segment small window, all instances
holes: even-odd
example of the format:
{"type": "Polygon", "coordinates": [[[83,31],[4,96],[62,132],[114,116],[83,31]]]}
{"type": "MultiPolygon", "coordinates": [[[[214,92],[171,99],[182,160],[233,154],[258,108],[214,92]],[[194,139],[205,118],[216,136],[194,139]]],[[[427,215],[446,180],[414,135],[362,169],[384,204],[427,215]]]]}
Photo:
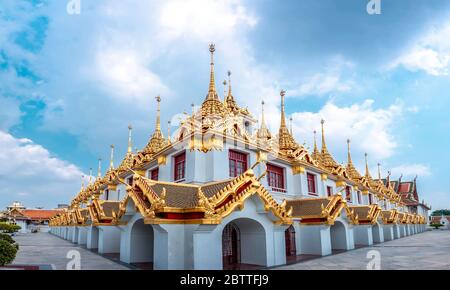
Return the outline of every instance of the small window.
{"type": "Polygon", "coordinates": [[[317,195],[316,182],[316,175],[309,173],[307,173],[308,190],[309,194],[316,195],[317,195]]]}
{"type": "Polygon", "coordinates": [[[333,187],[331,186],[327,186],[327,196],[329,196],[329,197],[333,195],[333,187]]]}
{"type": "Polygon", "coordinates": [[[183,181],[185,177],[185,166],[186,156],[184,151],[183,153],[178,155],[175,157],[174,158],[174,180],[177,181],[183,181]]]}
{"type": "Polygon", "coordinates": [[[284,191],[285,187],[284,176],[284,171],[282,167],[277,166],[269,164],[267,164],[267,169],[268,183],[270,187],[274,190],[279,191],[284,191]]]}
{"type": "Polygon", "coordinates": [[[357,191],[357,196],[358,204],[361,204],[361,192],[359,191],[357,191]]]}
{"type": "Polygon", "coordinates": [[[369,204],[372,204],[373,203],[372,198],[372,194],[370,194],[368,195],[369,199],[369,204]]]}
{"type": "Polygon", "coordinates": [[[105,192],[105,200],[109,200],[109,189],[106,189],[105,192]]]}
{"type": "Polygon", "coordinates": [[[247,169],[247,154],[231,150],[229,152],[229,173],[230,177],[236,177],[244,173],[247,169]]]}
{"type": "Polygon", "coordinates": [[[150,171],[149,176],[151,180],[153,180],[157,181],[159,176],[159,169],[158,167],[150,171]]]}
{"type": "Polygon", "coordinates": [[[345,190],[346,192],[346,200],[350,202],[351,202],[351,190],[350,186],[346,186],[345,190]]]}

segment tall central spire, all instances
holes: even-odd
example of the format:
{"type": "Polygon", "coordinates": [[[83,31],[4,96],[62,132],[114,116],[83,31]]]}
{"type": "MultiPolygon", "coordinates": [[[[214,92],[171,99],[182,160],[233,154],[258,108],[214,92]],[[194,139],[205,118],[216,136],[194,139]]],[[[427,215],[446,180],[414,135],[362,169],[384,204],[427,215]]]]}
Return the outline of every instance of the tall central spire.
{"type": "Polygon", "coordinates": [[[352,164],[352,162],[350,150],[350,139],[347,139],[348,159],[348,164],[352,164]]]}
{"type": "Polygon", "coordinates": [[[346,169],[351,179],[356,180],[360,180],[362,176],[361,175],[357,170],[353,164],[351,156],[350,147],[350,139],[347,139],[348,158],[346,169]]]}
{"type": "Polygon", "coordinates": [[[214,59],[215,45],[210,43],[209,50],[211,55],[210,70],[210,79],[208,93],[205,100],[202,104],[201,112],[202,116],[215,115],[221,115],[225,114],[226,110],[224,104],[220,100],[216,90],[215,84],[214,65],[214,59]]]}
{"type": "Polygon", "coordinates": [[[208,94],[208,98],[215,98],[217,95],[215,85],[215,81],[214,64],[214,60],[215,44],[211,43],[209,46],[210,56],[211,61],[210,64],[210,80],[208,94]]]}
{"type": "Polygon", "coordinates": [[[257,137],[263,139],[270,139],[271,137],[271,135],[266,125],[265,118],[264,110],[264,106],[265,102],[263,100],[261,103],[262,109],[261,124],[259,129],[257,132],[257,137]]]}
{"type": "Polygon", "coordinates": [[[366,152],[365,154],[365,176],[368,178],[370,178],[370,174],[368,164],[368,157],[367,159],[368,154],[366,152]]]}

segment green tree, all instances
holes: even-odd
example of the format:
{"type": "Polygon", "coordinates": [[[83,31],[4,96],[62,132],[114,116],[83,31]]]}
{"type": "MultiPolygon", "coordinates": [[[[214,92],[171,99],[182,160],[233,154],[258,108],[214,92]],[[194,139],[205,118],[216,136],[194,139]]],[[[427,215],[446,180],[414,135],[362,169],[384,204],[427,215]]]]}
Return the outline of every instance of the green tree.
{"type": "Polygon", "coordinates": [[[12,263],[14,260],[18,251],[16,247],[7,241],[5,240],[0,240],[0,266],[4,266],[4,265],[12,263]]]}
{"type": "Polygon", "coordinates": [[[431,213],[431,216],[437,216],[446,215],[450,215],[450,210],[448,209],[439,209],[441,210],[436,210],[431,213]]]}

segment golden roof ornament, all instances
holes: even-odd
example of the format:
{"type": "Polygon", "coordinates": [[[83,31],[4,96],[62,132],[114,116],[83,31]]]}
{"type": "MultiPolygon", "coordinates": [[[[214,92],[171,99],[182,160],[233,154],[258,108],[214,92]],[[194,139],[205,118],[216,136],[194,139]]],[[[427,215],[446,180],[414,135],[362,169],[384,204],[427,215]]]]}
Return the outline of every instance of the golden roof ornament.
{"type": "Polygon", "coordinates": [[[240,109],[237,104],[232,94],[231,81],[231,71],[228,71],[227,76],[228,74],[228,93],[225,99],[225,102],[224,102],[229,111],[234,112],[239,111],[240,109]]]}
{"type": "Polygon", "coordinates": [[[329,152],[328,152],[325,139],[324,126],[325,121],[322,118],[321,122],[322,134],[322,146],[320,156],[322,166],[323,166],[328,170],[332,171],[340,166],[333,158],[329,152]]]}
{"type": "Polygon", "coordinates": [[[271,134],[266,125],[265,118],[264,110],[264,106],[265,102],[263,100],[261,103],[262,110],[261,123],[260,127],[257,131],[257,136],[260,140],[261,139],[267,140],[271,138],[271,134]]]}
{"type": "Polygon", "coordinates": [[[115,148],[114,144],[111,144],[110,146],[111,150],[110,159],[110,164],[109,169],[113,169],[114,167],[113,163],[114,155],[114,146],[115,148]]]}
{"type": "Polygon", "coordinates": [[[352,161],[350,150],[350,139],[347,139],[348,158],[346,169],[351,179],[355,181],[359,181],[362,177],[355,167],[352,161]]]}
{"type": "Polygon", "coordinates": [[[128,144],[127,153],[132,153],[132,127],[131,123],[128,127],[129,134],[128,135],[128,144]]]}
{"type": "Polygon", "coordinates": [[[314,135],[314,142],[313,151],[312,155],[313,159],[320,163],[321,161],[321,157],[320,153],[318,149],[316,137],[316,132],[317,134],[316,130],[313,131],[314,135]]]}
{"type": "Polygon", "coordinates": [[[167,134],[168,132],[167,143],[170,144],[171,144],[171,136],[170,138],[171,134],[170,136],[171,132],[170,134],[171,121],[169,119],[168,124],[168,130],[167,134]]]}
{"type": "Polygon", "coordinates": [[[288,154],[299,147],[296,143],[289,131],[286,125],[285,110],[285,94],[286,94],[285,90],[281,90],[280,92],[281,100],[281,118],[279,132],[279,149],[282,154],[288,154]]]}
{"type": "Polygon", "coordinates": [[[211,54],[210,73],[210,80],[208,92],[207,96],[202,105],[201,110],[202,116],[217,115],[225,115],[225,108],[223,104],[220,100],[216,91],[215,85],[214,64],[214,59],[215,45],[210,43],[209,50],[211,54]]]}
{"type": "Polygon", "coordinates": [[[89,173],[88,186],[92,185],[91,184],[92,178],[92,168],[89,169],[89,173]]]}
{"type": "Polygon", "coordinates": [[[100,157],[98,160],[98,168],[97,179],[101,178],[102,174],[101,173],[101,163],[102,159],[100,157]]]}
{"type": "Polygon", "coordinates": [[[153,154],[155,153],[166,145],[166,142],[163,135],[161,130],[160,115],[160,106],[161,98],[158,94],[155,98],[157,102],[157,110],[156,123],[155,130],[146,147],[144,148],[143,153],[146,154],[153,154]]]}

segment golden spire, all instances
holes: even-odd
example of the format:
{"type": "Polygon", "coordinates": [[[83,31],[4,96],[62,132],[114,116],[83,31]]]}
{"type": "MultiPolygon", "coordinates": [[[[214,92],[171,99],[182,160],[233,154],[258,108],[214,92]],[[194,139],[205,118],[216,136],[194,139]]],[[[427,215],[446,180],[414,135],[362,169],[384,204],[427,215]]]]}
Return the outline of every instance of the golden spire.
{"type": "Polygon", "coordinates": [[[224,85],[224,104],[226,107],[227,103],[226,105],[226,101],[227,91],[226,93],[227,86],[227,82],[225,79],[222,84],[224,85]]]}
{"type": "Polygon", "coordinates": [[[160,131],[161,130],[160,117],[160,106],[161,98],[159,95],[155,97],[155,98],[157,102],[157,110],[156,127],[156,131],[160,131]]]}
{"type": "Polygon", "coordinates": [[[232,94],[231,83],[231,71],[229,71],[227,72],[228,78],[228,93],[225,99],[224,103],[227,108],[231,111],[235,111],[239,109],[236,103],[232,94]]]}
{"type": "Polygon", "coordinates": [[[352,162],[350,150],[350,139],[347,139],[347,143],[348,155],[348,164],[352,164],[352,162]]]}
{"type": "Polygon", "coordinates": [[[318,149],[316,137],[316,132],[317,134],[316,130],[313,131],[314,135],[314,140],[313,153],[312,155],[313,159],[314,159],[320,163],[320,153],[318,149]]]}
{"type": "Polygon", "coordinates": [[[81,191],[83,191],[85,187],[85,181],[84,180],[85,176],[83,174],[81,177],[82,180],[81,191]]]}
{"type": "Polygon", "coordinates": [[[215,44],[211,43],[209,46],[210,56],[211,60],[210,65],[210,80],[208,94],[208,98],[213,98],[217,97],[217,95],[215,85],[214,63],[214,56],[215,48],[215,44]]]}
{"type": "Polygon", "coordinates": [[[127,151],[128,153],[132,153],[132,126],[131,123],[128,127],[129,134],[128,135],[128,147],[127,151]]]}
{"type": "Polygon", "coordinates": [[[367,178],[371,178],[370,175],[368,164],[368,157],[367,159],[368,154],[366,152],[365,154],[365,175],[367,178]]]}
{"type": "Polygon", "coordinates": [[[89,173],[89,178],[88,185],[91,185],[92,173],[92,168],[90,168],[89,173]]]}
{"type": "Polygon", "coordinates": [[[327,149],[325,139],[324,128],[324,124],[325,122],[323,118],[321,121],[322,140],[322,150],[321,148],[322,153],[326,151],[327,151],[327,149]]]}
{"type": "Polygon", "coordinates": [[[113,169],[114,165],[113,163],[114,155],[114,145],[112,145],[114,144],[110,145],[111,150],[110,161],[110,169],[113,169]]]}
{"type": "Polygon", "coordinates": [[[322,118],[321,122],[322,138],[321,158],[322,165],[329,170],[332,170],[339,167],[341,166],[333,159],[332,155],[328,152],[325,140],[324,128],[324,124],[325,122],[322,118]]]}
{"type": "Polygon", "coordinates": [[[350,139],[347,139],[348,155],[348,162],[346,168],[347,171],[351,179],[356,180],[354,181],[359,181],[361,178],[362,177],[353,164],[351,157],[350,148],[350,139]]]}
{"type": "Polygon", "coordinates": [[[293,131],[292,126],[293,120],[292,115],[289,119],[290,123],[290,134],[293,135],[293,131]]]}
{"type": "Polygon", "coordinates": [[[169,119],[168,124],[168,137],[167,138],[168,140],[167,141],[169,145],[171,142],[170,129],[171,125],[171,121],[169,119]]]}
{"type": "Polygon", "coordinates": [[[209,50],[211,54],[210,80],[208,92],[207,96],[202,105],[201,111],[203,116],[210,115],[223,115],[225,112],[225,108],[223,104],[220,100],[216,91],[215,85],[214,66],[214,59],[215,45],[210,43],[209,50]]]}
{"type": "Polygon", "coordinates": [[[286,127],[285,112],[285,102],[284,97],[285,99],[285,93],[287,93],[283,90],[280,91],[281,101],[281,121],[280,126],[281,128],[286,127]]]}
{"type": "Polygon", "coordinates": [[[98,160],[98,172],[97,177],[100,178],[101,176],[101,163],[102,159],[100,157],[98,160]]]}
{"type": "Polygon", "coordinates": [[[380,165],[382,164],[378,163],[377,162],[378,172],[378,180],[381,180],[381,176],[380,165]]]}
{"type": "Polygon", "coordinates": [[[229,98],[231,96],[232,98],[232,94],[231,81],[231,71],[229,71],[227,72],[228,78],[228,94],[229,98]]]}
{"type": "Polygon", "coordinates": [[[264,106],[265,102],[263,100],[261,103],[262,109],[261,124],[259,129],[257,132],[257,137],[259,138],[263,138],[268,139],[272,136],[271,135],[266,125],[264,111],[264,106]]]}

